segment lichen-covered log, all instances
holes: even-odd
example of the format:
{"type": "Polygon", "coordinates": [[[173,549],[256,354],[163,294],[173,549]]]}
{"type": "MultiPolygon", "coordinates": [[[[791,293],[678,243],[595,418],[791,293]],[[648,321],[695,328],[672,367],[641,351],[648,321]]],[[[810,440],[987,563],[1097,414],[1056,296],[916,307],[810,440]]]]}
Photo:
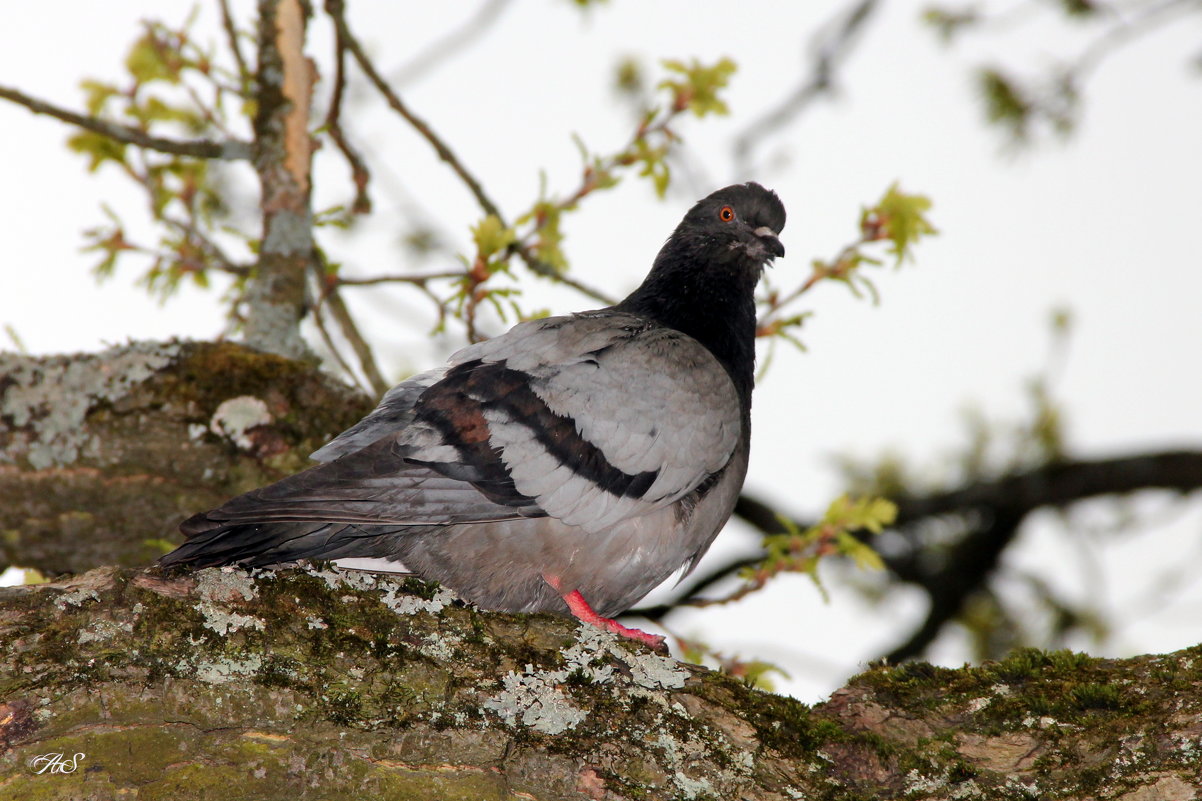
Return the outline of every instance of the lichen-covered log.
{"type": "Polygon", "coordinates": [[[403,583],[362,574],[294,570],[259,575],[213,569],[183,578],[104,568],[65,584],[7,590],[0,611],[0,740],[8,749],[0,759],[2,797],[109,798],[136,790],[139,798],[354,798],[442,799],[715,798],[789,798],[789,787],[810,793],[826,784],[815,748],[827,735],[843,736],[795,702],[747,690],[733,680],[686,666],[567,619],[479,613],[414,580],[403,583]],[[78,772],[63,775],[37,775],[29,761],[45,753],[83,754],[78,772]]]}
{"type": "Polygon", "coordinates": [[[370,410],[371,401],[310,366],[229,343],[135,343],[98,353],[40,357],[0,353],[0,566],[33,567],[49,575],[82,572],[100,565],[144,566],[180,540],[177,523],[197,511],[307,466],[309,453],[370,410]]]}
{"type": "Polygon", "coordinates": [[[1198,796],[1202,771],[1202,650],[1110,662],[1066,653],[1022,652],[1000,664],[953,671],[921,665],[870,670],[816,709],[746,687],[729,677],[688,666],[567,619],[478,612],[424,583],[312,568],[249,574],[227,568],[180,577],[108,567],[59,584],[7,589],[0,592],[0,798],[114,798],[633,799],[1188,799],[1198,796]],[[73,772],[37,772],[59,753],[73,772]]]}

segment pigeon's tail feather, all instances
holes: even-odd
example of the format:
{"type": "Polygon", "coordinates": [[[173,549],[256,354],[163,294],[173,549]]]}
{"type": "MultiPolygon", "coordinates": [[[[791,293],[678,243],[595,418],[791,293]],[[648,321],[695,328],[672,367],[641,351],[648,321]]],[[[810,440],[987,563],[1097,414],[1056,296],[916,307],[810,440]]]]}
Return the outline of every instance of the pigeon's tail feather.
{"type": "Polygon", "coordinates": [[[188,519],[180,528],[190,538],[174,551],[160,558],[157,563],[165,567],[184,565],[195,569],[237,564],[249,567],[259,567],[295,561],[301,559],[335,559],[347,556],[395,558],[398,536],[411,527],[349,525],[342,523],[316,522],[276,522],[233,524],[213,520],[203,513],[188,519]]]}

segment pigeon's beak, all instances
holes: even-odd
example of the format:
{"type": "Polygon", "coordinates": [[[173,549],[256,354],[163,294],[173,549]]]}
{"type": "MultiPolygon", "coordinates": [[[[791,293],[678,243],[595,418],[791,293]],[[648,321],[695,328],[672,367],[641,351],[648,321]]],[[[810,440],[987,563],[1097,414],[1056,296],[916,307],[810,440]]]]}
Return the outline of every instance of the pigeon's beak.
{"type": "Polygon", "coordinates": [[[778,238],[777,233],[767,226],[761,226],[753,232],[763,243],[767,250],[775,257],[784,257],[785,250],[783,245],[778,238]]]}

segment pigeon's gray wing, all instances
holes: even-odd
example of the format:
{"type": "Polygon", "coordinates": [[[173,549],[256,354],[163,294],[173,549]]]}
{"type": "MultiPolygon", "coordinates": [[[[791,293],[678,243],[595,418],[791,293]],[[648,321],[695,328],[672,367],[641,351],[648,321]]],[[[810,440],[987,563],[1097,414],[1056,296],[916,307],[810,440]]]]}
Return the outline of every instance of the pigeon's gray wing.
{"type": "Polygon", "coordinates": [[[487,448],[474,451],[492,463],[474,462],[466,467],[508,477],[513,494],[502,503],[532,499],[546,514],[591,532],[680,500],[728,463],[744,432],[738,396],[729,376],[709,351],[689,337],[636,316],[608,311],[525,323],[499,338],[460,351],[443,379],[424,393],[416,405],[417,421],[398,441],[432,454],[425,464],[450,476],[464,468],[463,459],[439,463],[439,457],[471,452],[472,439],[487,432],[487,448]],[[439,420],[439,410],[450,416],[439,420]]]}
{"type": "Polygon", "coordinates": [[[222,507],[187,521],[182,528],[190,534],[257,523],[327,522],[354,525],[416,526],[484,522],[548,515],[591,532],[678,501],[726,465],[739,442],[742,421],[734,385],[710,352],[689,337],[632,315],[604,312],[523,323],[504,335],[459,351],[444,371],[421,374],[390,391],[376,411],[316,453],[328,462],[234,499],[222,507]]]}
{"type": "Polygon", "coordinates": [[[414,421],[413,408],[422,393],[445,375],[446,368],[439,368],[415,375],[392,388],[384,395],[376,409],[350,428],[313,453],[310,458],[320,462],[328,462],[345,455],[362,449],[384,436],[404,428],[414,421]]]}
{"type": "Polygon", "coordinates": [[[493,521],[544,515],[532,500],[506,496],[507,503],[499,503],[471,484],[409,461],[407,449],[397,447],[394,437],[385,437],[358,451],[234,498],[218,509],[193,517],[182,526],[185,533],[199,533],[217,524],[228,526],[258,523],[321,522],[354,525],[442,525],[493,521]]]}

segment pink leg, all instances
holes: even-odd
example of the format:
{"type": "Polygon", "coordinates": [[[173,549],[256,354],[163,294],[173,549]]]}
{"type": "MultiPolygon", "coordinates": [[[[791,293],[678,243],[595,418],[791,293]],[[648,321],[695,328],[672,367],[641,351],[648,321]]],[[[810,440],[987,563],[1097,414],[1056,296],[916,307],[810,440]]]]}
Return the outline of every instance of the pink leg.
{"type": "Polygon", "coordinates": [[[574,616],[579,619],[594,626],[605,629],[621,636],[641,642],[656,650],[666,650],[664,637],[624,626],[612,619],[601,616],[591,607],[578,590],[576,590],[562,596],[574,616]]]}

